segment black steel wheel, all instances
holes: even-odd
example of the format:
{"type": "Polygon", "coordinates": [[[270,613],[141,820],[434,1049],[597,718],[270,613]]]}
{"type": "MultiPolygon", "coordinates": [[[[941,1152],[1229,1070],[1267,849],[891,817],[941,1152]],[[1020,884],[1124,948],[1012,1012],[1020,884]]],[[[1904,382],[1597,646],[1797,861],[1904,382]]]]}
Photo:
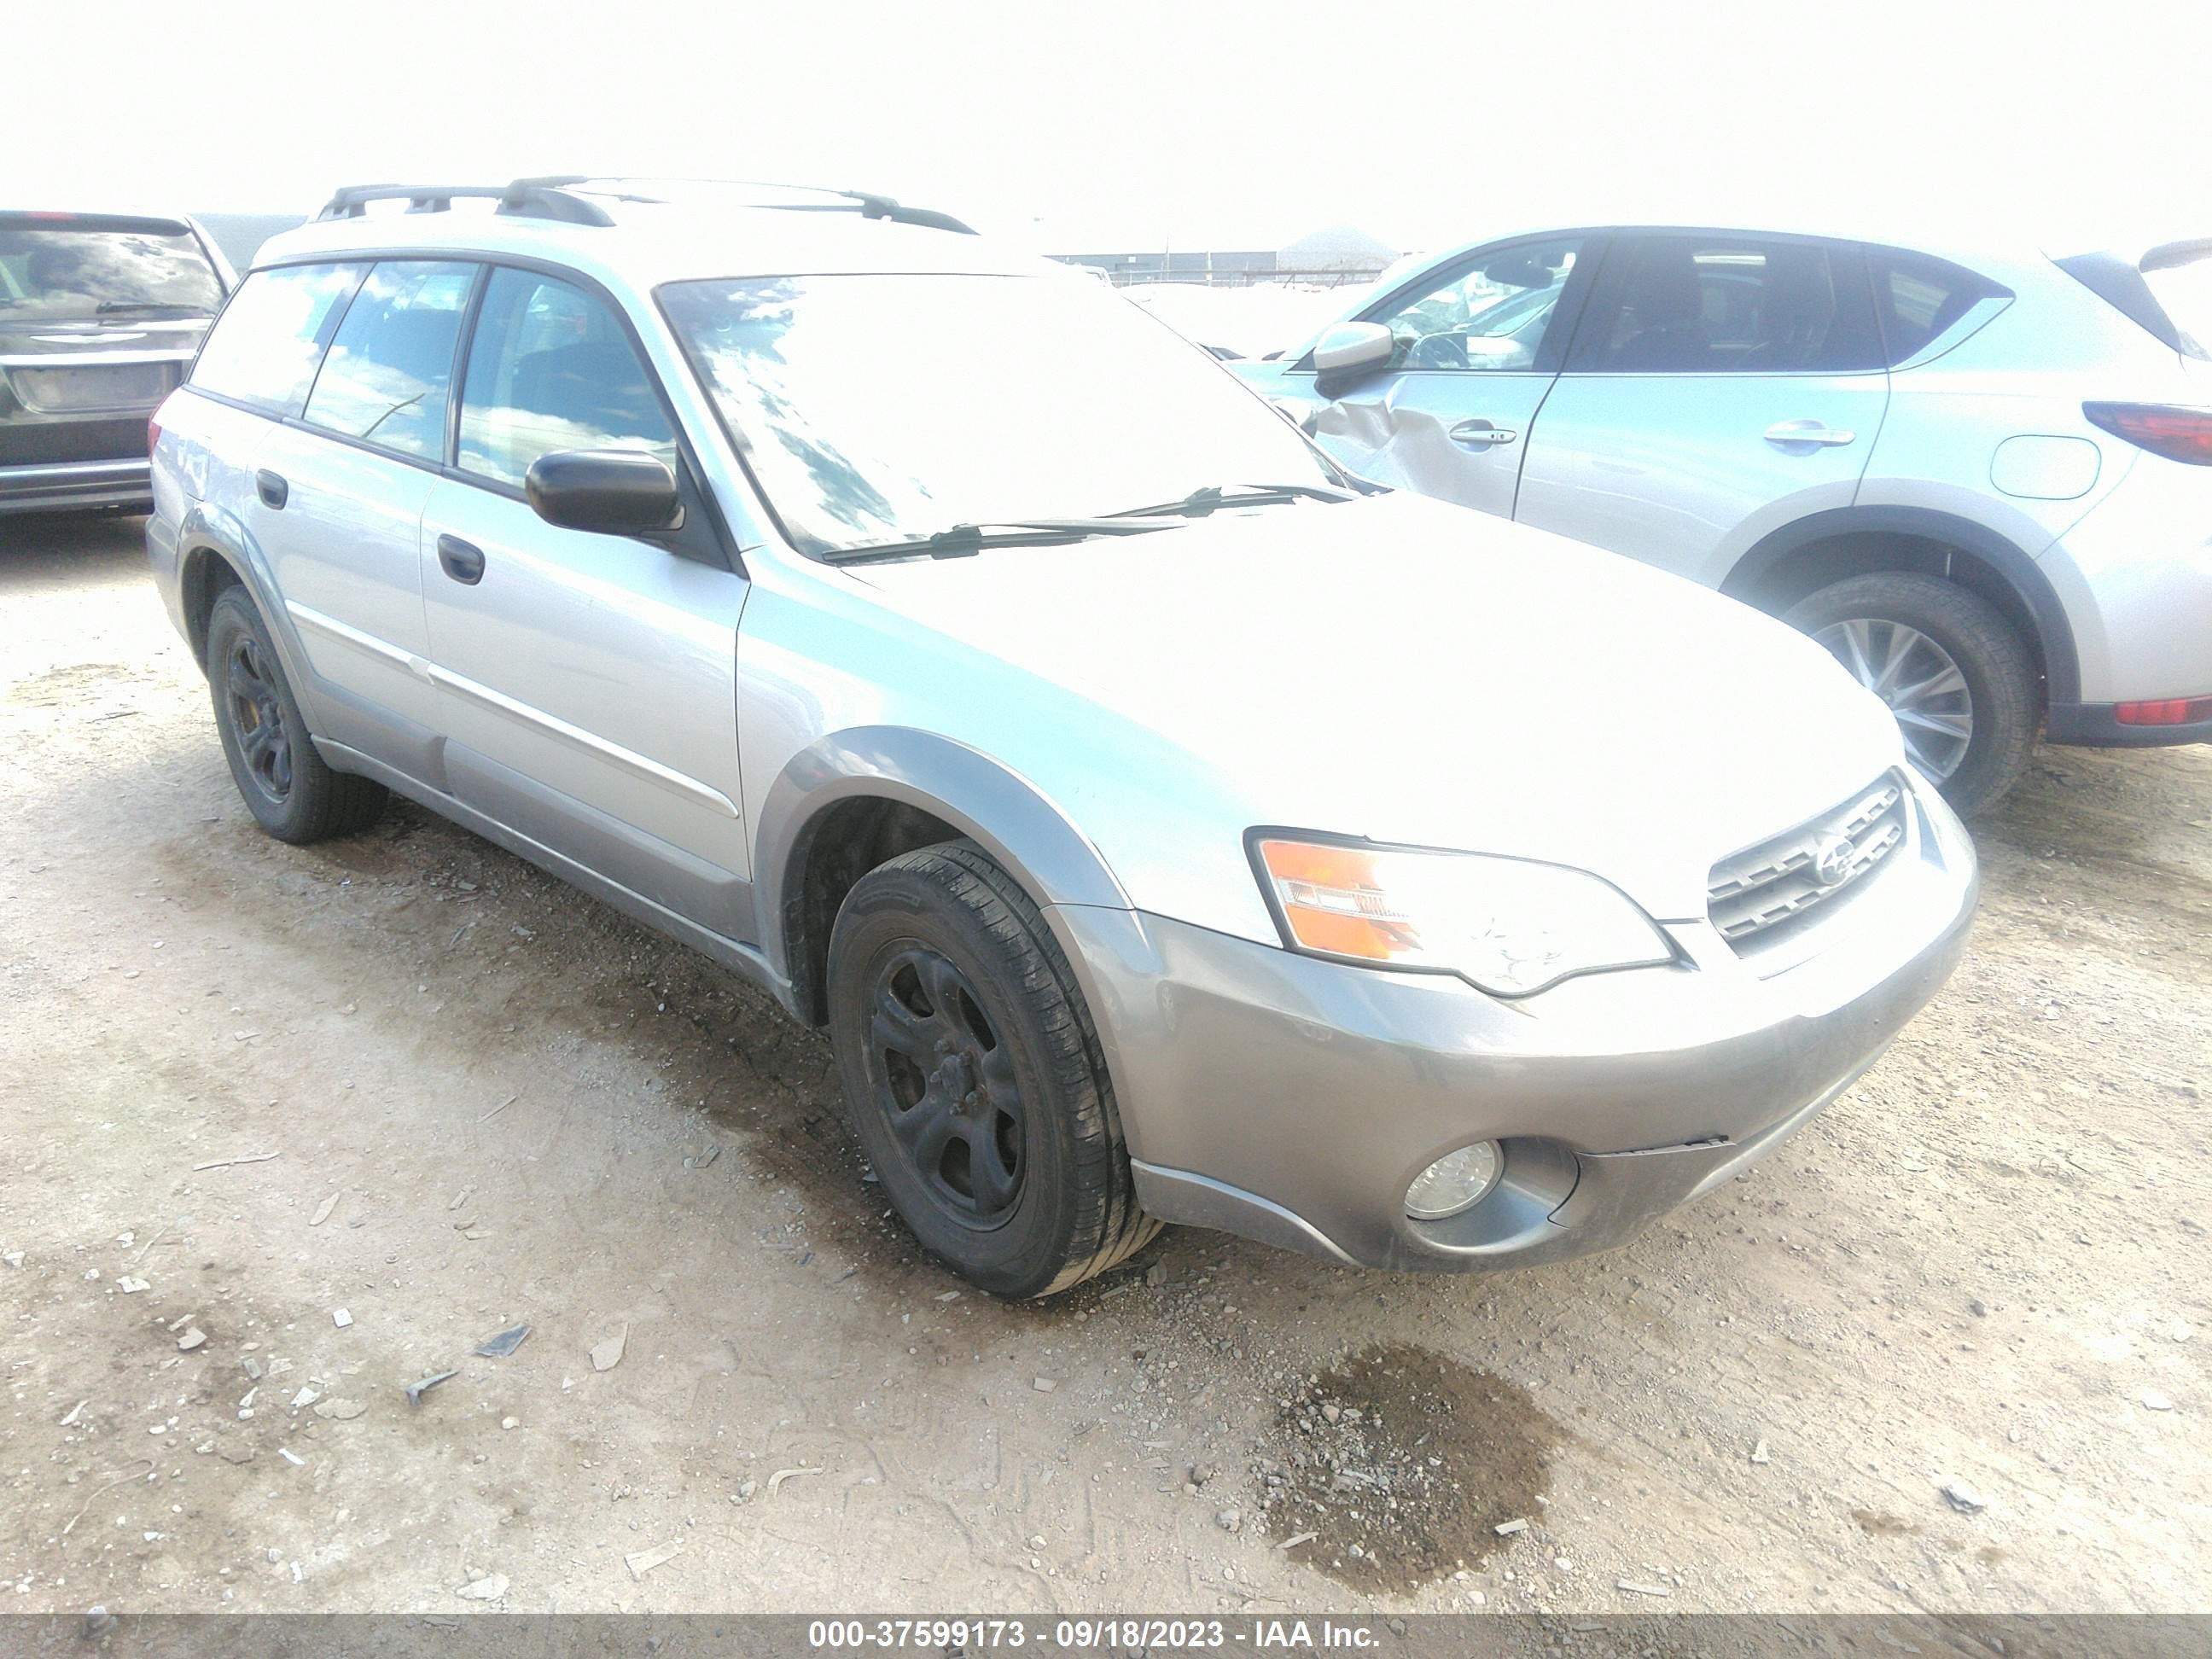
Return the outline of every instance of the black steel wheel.
{"type": "Polygon", "coordinates": [[[240,796],[263,830],[277,839],[301,844],[364,828],[381,813],[388,798],[386,788],[367,778],[333,771],[318,752],[262,619],[243,586],[230,586],[217,597],[210,612],[204,663],[219,735],[240,796]]]}
{"type": "Polygon", "coordinates": [[[979,1287],[1005,1296],[1048,1295],[1125,1260],[1159,1229],[1137,1206],[1119,1120],[1095,1031],[1065,956],[1021,887],[978,848],[956,842],[902,854],[862,877],[842,905],[830,942],[829,983],[831,1030],[848,1113],[887,1195],[923,1244],[979,1287]]]}
{"type": "Polygon", "coordinates": [[[280,807],[290,793],[293,781],[292,744],[276,689],[276,673],[261,644],[251,630],[237,632],[224,662],[222,696],[228,701],[231,728],[235,732],[246,775],[265,799],[280,807]]]}
{"type": "Polygon", "coordinates": [[[1024,1174],[1024,1101],[1012,1054],[983,1011],[980,994],[953,961],[927,946],[917,945],[892,954],[878,974],[867,1059],[876,1109],[884,1116],[918,1182],[945,1213],[962,1225],[981,1230],[1001,1226],[1016,1210],[1024,1174]]]}

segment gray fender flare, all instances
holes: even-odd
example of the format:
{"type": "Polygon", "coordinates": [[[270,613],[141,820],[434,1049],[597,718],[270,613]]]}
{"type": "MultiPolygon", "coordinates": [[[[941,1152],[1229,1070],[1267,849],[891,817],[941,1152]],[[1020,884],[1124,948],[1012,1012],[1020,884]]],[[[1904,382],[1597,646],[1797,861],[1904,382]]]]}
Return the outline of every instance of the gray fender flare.
{"type": "Polygon", "coordinates": [[[787,947],[789,911],[799,901],[812,834],[839,802],[863,795],[890,799],[930,812],[973,840],[1018,880],[1041,908],[1075,904],[1127,911],[1132,902],[1098,850],[1066,816],[1025,779],[1002,763],[955,739],[912,728],[867,726],[826,735],[790,758],[771,786],[756,818],[755,902],[761,948],[777,975],[790,982],[793,971],[787,947]]]}
{"type": "MultiPolygon", "coordinates": [[[[252,600],[276,650],[281,668],[313,731],[321,726],[314,690],[316,682],[292,617],[278,599],[274,574],[258,539],[239,517],[202,501],[194,502],[185,514],[179,528],[177,576],[180,616],[190,628],[189,616],[183,611],[197,574],[209,558],[219,559],[237,573],[252,600]]],[[[204,639],[196,647],[204,651],[204,639]]]]}
{"type": "Polygon", "coordinates": [[[1755,587],[1768,573],[1803,547],[1837,535],[1856,532],[1897,534],[1948,544],[1973,555],[1996,572],[2033,622],[2044,663],[2049,699],[2053,704],[2072,702],[2079,696],[2079,666],[2071,625],[2055,588],[2033,557],[2006,538],[1955,514],[1929,508],[1871,505],[1837,508],[1814,514],[1776,531],[1746,551],[1721,585],[1721,591],[1735,598],[1755,587]]]}

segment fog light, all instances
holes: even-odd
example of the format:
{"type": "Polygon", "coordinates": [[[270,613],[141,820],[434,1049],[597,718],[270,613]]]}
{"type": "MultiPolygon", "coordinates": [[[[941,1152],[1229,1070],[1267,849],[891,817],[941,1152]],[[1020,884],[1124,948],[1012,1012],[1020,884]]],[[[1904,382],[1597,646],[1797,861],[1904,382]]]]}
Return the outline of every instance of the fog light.
{"type": "Polygon", "coordinates": [[[1495,1183],[1501,1167],[1499,1149],[1496,1142],[1483,1142],[1455,1151],[1433,1163],[1416,1178],[1406,1192],[1405,1206],[1407,1216],[1417,1220],[1438,1221],[1465,1212],[1485,1196],[1495,1183]]]}

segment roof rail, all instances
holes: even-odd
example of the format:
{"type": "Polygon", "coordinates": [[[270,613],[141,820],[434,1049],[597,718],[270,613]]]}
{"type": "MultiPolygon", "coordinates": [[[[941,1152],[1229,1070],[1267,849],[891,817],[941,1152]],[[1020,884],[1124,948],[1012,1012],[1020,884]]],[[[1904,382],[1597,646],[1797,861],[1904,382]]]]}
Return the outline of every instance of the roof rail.
{"type": "Polygon", "coordinates": [[[550,175],[517,179],[513,187],[611,195],[621,200],[651,202],[665,198],[614,191],[583,191],[580,187],[639,183],[695,184],[735,187],[755,187],[812,194],[837,199],[816,204],[768,203],[756,204],[771,210],[800,211],[857,211],[866,217],[968,234],[976,234],[970,225],[941,210],[902,205],[896,198],[880,192],[834,189],[762,180],[698,177],[634,178],[571,174],[550,175]]]}
{"type": "Polygon", "coordinates": [[[544,181],[521,179],[506,185],[439,185],[378,184],[345,186],[337,189],[315,217],[319,221],[362,217],[369,202],[401,198],[410,202],[409,212],[449,211],[455,198],[496,199],[498,213],[598,227],[610,227],[615,222],[603,206],[544,181]]]}

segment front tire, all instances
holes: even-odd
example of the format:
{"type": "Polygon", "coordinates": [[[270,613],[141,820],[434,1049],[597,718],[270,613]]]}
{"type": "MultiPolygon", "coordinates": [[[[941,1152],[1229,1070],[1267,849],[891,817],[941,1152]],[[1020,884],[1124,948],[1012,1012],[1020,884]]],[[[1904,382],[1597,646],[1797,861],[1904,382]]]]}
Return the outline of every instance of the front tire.
{"type": "Polygon", "coordinates": [[[924,1246],[977,1287],[1003,1297],[1042,1297],[1064,1289],[1125,1261],[1160,1230],[1138,1206],[1117,1112],[1094,1027],[1066,958],[1031,901],[1004,871],[973,845],[954,842],[894,858],[861,878],[845,900],[835,924],[829,956],[830,1024],[845,1101],[857,1135],[889,1198],[924,1246]]]}
{"type": "Polygon", "coordinates": [[[370,780],[331,770],[316,750],[262,619],[243,588],[232,586],[219,594],[210,614],[205,664],[219,735],[238,791],[261,829],[276,839],[301,845],[365,828],[380,816],[389,799],[386,788],[370,780]]]}
{"type": "Polygon", "coordinates": [[[2028,649],[2005,618],[1980,597],[1944,580],[1905,572],[1877,572],[1850,578],[1815,592],[1784,613],[1782,619],[1823,644],[1853,676],[1891,706],[1911,761],[1962,815],[1993,805],[2011,787],[2025,768],[2039,726],[2036,673],[2028,649]]]}

